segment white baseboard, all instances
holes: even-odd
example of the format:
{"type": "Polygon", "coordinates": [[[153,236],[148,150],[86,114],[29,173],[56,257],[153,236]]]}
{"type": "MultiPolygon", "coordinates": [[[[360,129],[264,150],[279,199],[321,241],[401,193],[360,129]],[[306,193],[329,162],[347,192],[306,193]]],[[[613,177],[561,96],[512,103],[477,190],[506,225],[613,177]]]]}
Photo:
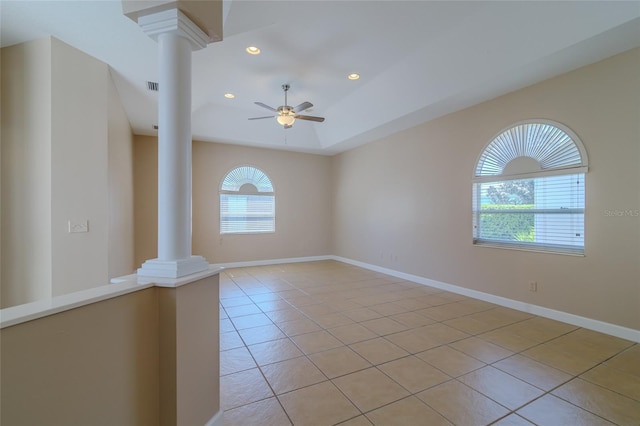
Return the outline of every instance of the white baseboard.
{"type": "Polygon", "coordinates": [[[291,263],[311,262],[314,261],[331,260],[335,259],[335,256],[329,255],[323,256],[299,257],[293,258],[271,259],[254,261],[234,262],[214,264],[212,265],[216,267],[233,268],[241,267],[264,266],[280,264],[291,263]]]}
{"type": "Polygon", "coordinates": [[[206,423],[205,422],[205,426],[224,426],[223,416],[223,412],[224,411],[220,410],[206,423]]]}
{"type": "Polygon", "coordinates": [[[350,259],[332,255],[332,259],[363,268],[417,283],[437,288],[470,297],[513,309],[525,312],[607,334],[624,339],[640,343],[640,330],[633,329],[613,324],[544,307],[482,292],[475,290],[422,277],[350,259]]]}

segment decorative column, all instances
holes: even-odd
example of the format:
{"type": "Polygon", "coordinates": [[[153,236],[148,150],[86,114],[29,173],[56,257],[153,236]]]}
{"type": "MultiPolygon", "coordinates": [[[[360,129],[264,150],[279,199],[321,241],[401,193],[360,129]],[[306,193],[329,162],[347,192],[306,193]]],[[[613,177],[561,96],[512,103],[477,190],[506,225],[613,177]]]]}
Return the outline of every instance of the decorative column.
{"type": "Polygon", "coordinates": [[[145,33],[158,42],[159,55],[158,178],[158,257],[145,262],[138,271],[138,276],[173,278],[181,277],[209,269],[209,264],[202,256],[191,256],[192,135],[191,130],[191,51],[204,48],[209,41],[209,37],[185,15],[179,9],[171,9],[138,17],[138,23],[145,33]]]}

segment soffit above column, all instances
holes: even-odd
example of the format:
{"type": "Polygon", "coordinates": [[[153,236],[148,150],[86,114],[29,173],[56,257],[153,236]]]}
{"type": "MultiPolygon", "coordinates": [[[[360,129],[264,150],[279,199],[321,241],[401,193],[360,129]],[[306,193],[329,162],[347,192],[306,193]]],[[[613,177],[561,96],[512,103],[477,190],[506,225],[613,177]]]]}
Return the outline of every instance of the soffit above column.
{"type": "MultiPolygon", "coordinates": [[[[223,8],[222,0],[122,0],[122,4],[123,14],[142,26],[141,19],[145,22],[144,16],[153,15],[172,10],[178,10],[196,27],[205,35],[206,43],[210,43],[221,41],[223,37],[223,8]]],[[[153,26],[157,29],[143,30],[152,37],[159,27],[157,19],[153,26]]],[[[194,32],[193,28],[185,30],[190,33],[194,32]]],[[[181,19],[181,26],[185,19],[181,19]]],[[[189,28],[183,25],[182,28],[189,28]]],[[[165,15],[164,13],[159,16],[165,15]]]]}

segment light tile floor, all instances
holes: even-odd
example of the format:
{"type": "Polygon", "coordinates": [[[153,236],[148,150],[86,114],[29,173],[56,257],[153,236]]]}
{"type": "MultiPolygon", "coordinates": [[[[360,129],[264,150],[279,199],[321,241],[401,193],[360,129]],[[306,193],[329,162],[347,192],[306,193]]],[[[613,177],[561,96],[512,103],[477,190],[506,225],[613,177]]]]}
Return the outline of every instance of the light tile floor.
{"type": "Polygon", "coordinates": [[[225,270],[221,275],[220,289],[221,317],[221,400],[226,426],[339,425],[531,425],[640,425],[640,344],[484,302],[333,261],[322,261],[225,270]]]}

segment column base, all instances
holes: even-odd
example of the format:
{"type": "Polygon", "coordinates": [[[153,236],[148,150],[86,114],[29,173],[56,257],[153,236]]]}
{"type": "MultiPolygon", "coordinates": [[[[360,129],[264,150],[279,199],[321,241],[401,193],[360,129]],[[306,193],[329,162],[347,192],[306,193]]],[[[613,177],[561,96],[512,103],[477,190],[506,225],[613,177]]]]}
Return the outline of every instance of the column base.
{"type": "Polygon", "coordinates": [[[147,260],[137,271],[138,276],[145,277],[172,278],[178,278],[192,274],[209,270],[210,264],[201,256],[191,256],[190,258],[166,261],[168,260],[153,259],[147,260]]]}

